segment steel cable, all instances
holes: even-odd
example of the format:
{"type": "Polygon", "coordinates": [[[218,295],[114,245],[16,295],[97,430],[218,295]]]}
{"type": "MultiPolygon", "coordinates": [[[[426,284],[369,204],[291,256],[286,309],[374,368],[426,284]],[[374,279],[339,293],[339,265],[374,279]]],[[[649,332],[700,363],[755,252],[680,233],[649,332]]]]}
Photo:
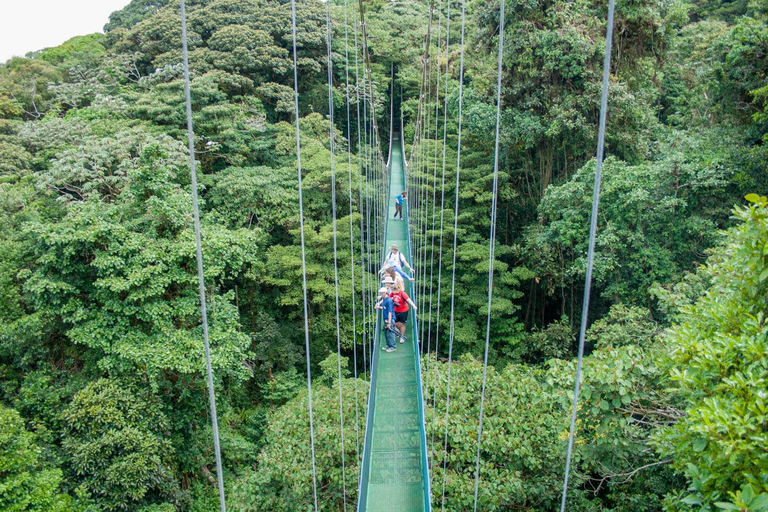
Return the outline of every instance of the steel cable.
{"type": "Polygon", "coordinates": [[[204,343],[212,429],[213,433],[220,507],[221,512],[226,512],[222,463],[213,377],[210,350],[203,265],[203,260],[201,244],[201,233],[194,144],[194,135],[192,115],[188,49],[186,19],[185,0],[180,0],[180,7],[182,47],[184,78],[185,101],[191,182],[196,249],[196,256],[198,277],[201,317],[204,343]]]}
{"type": "Polygon", "coordinates": [[[497,70],[496,120],[492,200],[491,213],[491,222],[489,244],[489,267],[486,336],[484,355],[482,387],[479,416],[474,491],[473,511],[477,512],[480,463],[480,452],[482,440],[483,416],[484,410],[490,335],[491,309],[493,290],[493,279],[495,248],[497,203],[498,189],[499,147],[500,138],[502,61],[504,44],[504,32],[505,18],[504,11],[505,1],[500,1],[500,8],[499,35],[497,70]]]}
{"type": "Polygon", "coordinates": [[[441,510],[444,510],[445,496],[449,418],[451,390],[452,353],[455,336],[455,320],[454,316],[456,265],[458,222],[460,175],[461,165],[463,102],[464,55],[465,43],[465,14],[466,0],[462,0],[461,27],[460,60],[459,85],[458,123],[457,134],[457,155],[455,185],[453,255],[452,268],[450,324],[446,390],[444,447],[443,456],[443,474],[441,500],[441,510]]]}
{"type": "Polygon", "coordinates": [[[602,164],[604,153],[604,147],[607,107],[614,13],[615,0],[609,0],[609,7],[606,34],[606,43],[604,59],[598,138],[596,167],[593,192],[588,253],[579,340],[577,366],[575,378],[573,403],[569,435],[563,490],[560,511],[564,512],[567,498],[568,481],[574,441],[579,391],[589,307],[596,235],[602,164]]]}
{"type": "Polygon", "coordinates": [[[352,325],[353,359],[355,402],[355,413],[356,459],[359,465],[360,458],[359,423],[359,399],[358,378],[356,304],[354,249],[353,206],[352,183],[351,138],[351,123],[349,67],[348,23],[347,0],[344,0],[344,7],[345,66],[345,92],[346,114],[347,140],[348,180],[349,220],[350,246],[350,275],[352,306],[352,325]]]}
{"type": "Polygon", "coordinates": [[[300,132],[297,51],[296,18],[295,0],[291,0],[291,12],[293,55],[295,129],[297,158],[300,228],[302,268],[304,327],[307,375],[308,405],[310,432],[310,441],[313,483],[314,511],[318,512],[317,481],[315,455],[315,442],[313,416],[311,372],[310,343],[309,333],[306,264],[303,204],[301,153],[301,141],[300,132]]]}
{"type": "Polygon", "coordinates": [[[346,471],[344,425],[343,396],[341,361],[341,342],[339,296],[338,256],[336,179],[335,158],[335,136],[333,94],[333,69],[331,21],[330,2],[326,2],[327,71],[328,87],[328,109],[331,180],[332,198],[332,220],[333,242],[335,303],[336,325],[337,357],[339,402],[340,444],[342,471],[342,508],[346,511],[346,471]]]}

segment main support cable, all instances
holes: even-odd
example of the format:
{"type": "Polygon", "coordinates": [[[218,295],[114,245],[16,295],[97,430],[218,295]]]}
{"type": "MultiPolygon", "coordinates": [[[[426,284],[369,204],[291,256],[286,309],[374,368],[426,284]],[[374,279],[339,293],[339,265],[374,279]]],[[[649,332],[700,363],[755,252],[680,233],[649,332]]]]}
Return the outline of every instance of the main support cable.
{"type": "Polygon", "coordinates": [[[302,269],[303,303],[305,343],[307,375],[308,403],[308,408],[310,431],[310,441],[313,484],[314,510],[318,512],[317,481],[315,455],[315,447],[312,398],[311,368],[308,314],[306,255],[304,225],[302,179],[301,154],[301,142],[300,131],[297,53],[296,16],[296,0],[291,0],[291,12],[292,32],[294,75],[294,103],[298,180],[298,189],[300,213],[300,229],[302,269]]]}
{"type": "Polygon", "coordinates": [[[346,472],[344,426],[343,396],[341,362],[341,347],[338,264],[337,217],[336,199],[335,142],[334,110],[333,99],[333,68],[330,2],[326,2],[327,54],[328,102],[329,112],[329,137],[332,198],[332,220],[333,242],[336,328],[339,404],[340,440],[340,446],[342,470],[342,509],[346,511],[346,472]]]}
{"type": "Polygon", "coordinates": [[[498,191],[499,146],[500,136],[502,60],[504,44],[504,31],[505,21],[504,8],[505,4],[503,0],[500,4],[499,38],[498,49],[497,74],[497,93],[496,100],[497,104],[494,157],[493,185],[491,215],[491,221],[489,245],[489,271],[488,290],[486,334],[482,386],[479,416],[474,491],[473,512],[477,511],[480,464],[480,451],[482,439],[483,416],[486,386],[490,333],[492,296],[493,292],[493,276],[494,268],[498,191]]]}
{"type": "Polygon", "coordinates": [[[457,155],[455,185],[454,224],[453,253],[451,288],[451,302],[450,323],[446,396],[445,425],[443,459],[443,474],[441,500],[441,510],[444,510],[445,500],[448,437],[449,429],[449,418],[451,391],[452,351],[455,337],[454,322],[455,288],[457,244],[460,176],[461,165],[463,102],[464,59],[465,39],[465,14],[466,0],[462,0],[460,61],[457,144],[457,155]]]}
{"type": "Polygon", "coordinates": [[[194,144],[194,135],[192,115],[187,33],[185,5],[185,0],[180,0],[180,11],[181,21],[185,100],[192,194],[198,278],[201,316],[205,354],[212,428],[213,433],[220,507],[221,512],[226,512],[222,463],[212,368],[210,350],[203,265],[203,260],[201,244],[201,233],[194,144]]]}
{"type": "Polygon", "coordinates": [[[577,365],[574,388],[574,394],[565,471],[563,491],[560,511],[564,512],[567,498],[568,482],[574,441],[579,391],[589,307],[596,235],[602,164],[604,155],[604,146],[609,80],[615,0],[609,0],[609,7],[606,34],[606,48],[605,48],[598,137],[596,169],[594,182],[587,264],[579,340],[577,365]]]}

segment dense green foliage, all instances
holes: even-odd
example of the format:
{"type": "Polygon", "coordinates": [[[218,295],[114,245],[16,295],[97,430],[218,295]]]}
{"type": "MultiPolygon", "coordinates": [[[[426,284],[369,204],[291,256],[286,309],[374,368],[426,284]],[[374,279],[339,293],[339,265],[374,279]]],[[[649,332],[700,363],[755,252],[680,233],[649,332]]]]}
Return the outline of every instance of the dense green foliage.
{"type": "MultiPolygon", "coordinates": [[[[215,464],[208,411],[187,147],[178,3],[161,0],[136,0],[111,15],[104,34],[84,35],[0,64],[0,479],[1,510],[68,510],[209,511],[217,508],[215,464]]],[[[768,510],[766,299],[768,276],[768,59],[768,4],[764,1],[641,0],[618,3],[594,281],[568,510],[587,511],[768,510]]],[[[325,3],[297,2],[299,98],[310,360],[319,506],[324,510],[344,510],[355,504],[364,429],[375,267],[380,249],[385,173],[376,151],[386,152],[390,122],[402,123],[409,165],[409,205],[422,335],[437,352],[423,358],[434,507],[466,511],[472,504],[487,307],[499,1],[468,1],[457,232],[453,229],[457,147],[460,4],[435,2],[429,30],[430,1],[332,2],[333,44],[333,127],[329,121],[325,3]],[[370,62],[362,52],[362,4],[370,62]],[[446,401],[450,363],[451,402],[446,401]]],[[[283,0],[194,0],[187,2],[193,110],[209,326],[228,504],[231,510],[305,510],[313,505],[305,357],[302,256],[297,180],[290,3],[283,0]]],[[[506,0],[498,208],[488,379],[480,465],[479,510],[555,510],[559,504],[571,406],[592,194],[606,5],[582,0],[506,0]]]]}
{"type": "Polygon", "coordinates": [[[678,423],[659,433],[661,449],[675,452],[675,463],[692,481],[691,492],[684,502],[704,508],[723,501],[746,502],[750,510],[768,509],[768,455],[765,450],[768,440],[765,384],[768,380],[765,319],[768,266],[766,247],[768,243],[768,215],[766,198],[753,194],[747,197],[754,202],[749,207],[737,208],[736,215],[743,223],[728,233],[727,246],[717,252],[699,272],[711,283],[706,293],[697,298],[693,304],[683,307],[684,319],[668,333],[671,351],[668,363],[671,378],[680,394],[690,405],[685,416],[678,423]]]}
{"type": "Polygon", "coordinates": [[[58,469],[46,469],[40,458],[40,449],[35,442],[35,436],[24,428],[24,423],[18,412],[12,409],[4,407],[0,411],[0,462],[0,506],[6,511],[50,511],[67,510],[69,501],[66,496],[58,494],[62,478],[62,472],[58,469]]]}

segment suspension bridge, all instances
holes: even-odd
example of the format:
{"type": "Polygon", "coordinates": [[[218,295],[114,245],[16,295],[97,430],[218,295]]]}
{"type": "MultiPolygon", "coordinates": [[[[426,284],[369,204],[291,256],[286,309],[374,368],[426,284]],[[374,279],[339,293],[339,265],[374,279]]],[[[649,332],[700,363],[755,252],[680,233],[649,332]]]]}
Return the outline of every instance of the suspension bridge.
{"type": "MultiPolygon", "coordinates": [[[[382,353],[383,335],[381,320],[377,321],[374,348],[372,354],[371,380],[358,505],[358,511],[407,511],[430,510],[430,498],[421,375],[416,315],[412,314],[412,320],[406,324],[406,340],[396,352],[382,353]]],[[[404,221],[394,220],[394,196],[391,192],[388,206],[384,248],[394,245],[410,257],[410,241],[407,210],[404,214],[404,221]]],[[[389,172],[389,191],[397,193],[405,189],[402,143],[400,134],[393,134],[389,172]]],[[[405,282],[406,292],[413,297],[412,282],[405,282]]]]}
{"type": "MultiPolygon", "coordinates": [[[[421,355],[429,350],[420,344],[418,319],[413,311],[405,333],[406,340],[394,353],[381,351],[385,339],[380,314],[375,322],[372,339],[362,338],[363,359],[369,371],[370,386],[362,450],[359,462],[357,511],[431,511],[433,502],[430,461],[427,454],[421,355]]],[[[404,208],[403,221],[394,220],[394,195],[409,188],[418,189],[414,207],[418,210],[427,199],[421,196],[421,183],[408,179],[402,128],[394,131],[394,70],[390,110],[389,164],[384,167],[377,124],[362,0],[354,24],[354,57],[358,150],[365,147],[366,220],[361,215],[361,231],[382,245],[369,254],[367,266],[370,272],[371,257],[383,257],[385,248],[395,244],[412,261],[410,226],[416,225],[423,234],[427,229],[426,217],[410,220],[409,208],[404,208]],[[359,26],[363,57],[361,76],[358,76],[357,46],[359,26]],[[374,182],[374,193],[379,195],[371,204],[368,197],[368,181],[374,182]],[[387,185],[376,184],[376,177],[387,177],[387,185]]],[[[185,2],[181,0],[182,48],[202,325],[221,512],[226,511],[218,425],[210,357],[192,124],[185,2]]],[[[565,511],[571,460],[593,263],[615,0],[609,0],[596,170],[582,321],[561,510],[565,511]]],[[[296,1],[290,0],[293,47],[294,107],[303,280],[304,334],[314,512],[318,509],[302,188],[296,1]]],[[[473,510],[477,508],[490,326],[499,160],[504,3],[500,3],[498,41],[494,173],[489,248],[488,310],[482,391],[478,424],[473,510]]],[[[336,191],[331,2],[325,2],[328,58],[328,116],[333,190],[334,274],[336,280],[336,345],[340,351],[336,191]]],[[[431,93],[427,88],[434,0],[431,2],[421,89],[411,159],[419,166],[419,138],[430,130],[421,111],[431,93]]],[[[457,163],[453,255],[455,256],[461,166],[462,87],[464,78],[465,0],[462,0],[457,163]]],[[[347,2],[344,2],[347,138],[351,142],[350,96],[347,2]]],[[[447,51],[450,37],[450,15],[445,16],[445,93],[442,99],[444,116],[447,116],[449,70],[447,51]]],[[[347,510],[347,485],[354,485],[346,477],[345,458],[342,456],[342,510],[347,510]]],[[[450,399],[450,364],[453,343],[453,319],[451,319],[448,351],[448,400],[450,399]]],[[[371,300],[362,308],[363,322],[374,315],[371,300]]],[[[447,118],[443,118],[443,184],[445,180],[445,146],[447,118]]],[[[419,290],[406,280],[406,292],[413,296],[426,289],[423,282],[419,290]]],[[[363,278],[363,303],[373,284],[363,278]]],[[[340,415],[341,451],[344,452],[343,413],[340,415]]],[[[441,506],[445,504],[445,481],[442,482],[441,506]]],[[[339,367],[339,399],[341,412],[341,367],[339,367]]],[[[437,138],[438,108],[435,109],[435,140],[437,138]]],[[[452,276],[451,304],[456,276],[452,276]]],[[[435,103],[439,104],[438,88],[435,88],[435,103]]],[[[449,404],[446,404],[446,439],[449,404]]],[[[436,182],[437,149],[434,154],[436,182]]],[[[442,37],[438,20],[438,41],[442,37]]],[[[442,250],[442,211],[440,228],[442,250]]],[[[361,260],[366,260],[361,246],[361,260]]]]}

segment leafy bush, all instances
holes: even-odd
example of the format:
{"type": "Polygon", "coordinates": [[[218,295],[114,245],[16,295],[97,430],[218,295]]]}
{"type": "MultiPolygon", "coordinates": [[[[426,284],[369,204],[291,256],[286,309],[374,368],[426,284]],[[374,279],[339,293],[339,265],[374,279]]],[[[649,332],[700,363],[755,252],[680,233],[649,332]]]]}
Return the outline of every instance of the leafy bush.
{"type": "Polygon", "coordinates": [[[18,412],[12,409],[0,406],[0,509],[6,512],[37,511],[53,512],[70,510],[72,500],[67,496],[59,493],[62,477],[62,470],[42,467],[40,460],[40,449],[35,443],[35,435],[25,430],[23,422],[18,412]]]}
{"type": "MultiPolygon", "coordinates": [[[[313,487],[310,452],[309,422],[306,387],[295,398],[276,410],[271,415],[258,468],[236,482],[230,495],[236,511],[285,511],[308,510],[312,507],[313,487]]],[[[318,497],[321,510],[341,510],[343,496],[348,504],[356,501],[359,475],[358,457],[362,452],[366,407],[367,383],[361,380],[342,379],[343,408],[344,420],[346,497],[343,492],[337,361],[333,353],[326,361],[330,377],[336,376],[336,380],[330,387],[317,383],[313,386],[313,404],[318,497]],[[356,427],[355,418],[360,422],[356,427]]]]}
{"type": "Polygon", "coordinates": [[[170,438],[170,424],[157,399],[129,382],[112,379],[101,379],[90,384],[77,394],[65,412],[66,431],[63,443],[71,469],[79,481],[81,491],[96,501],[102,510],[120,510],[175,498],[179,490],[171,468],[173,464],[170,438]]]}
{"type": "Polygon", "coordinates": [[[768,199],[752,194],[746,197],[753,204],[734,210],[740,224],[727,232],[725,242],[699,271],[711,278],[711,287],[694,304],[684,309],[685,318],[671,330],[668,337],[670,345],[669,372],[678,392],[688,401],[685,416],[674,426],[664,431],[659,437],[660,447],[674,454],[675,464],[690,480],[690,494],[670,501],[670,510],[686,509],[686,505],[695,505],[697,510],[713,510],[713,506],[728,510],[747,510],[738,502],[745,503],[749,510],[765,510],[768,505],[768,408],[768,364],[766,338],[768,331],[766,312],[768,305],[768,199]]]}
{"type": "MultiPolygon", "coordinates": [[[[559,406],[556,393],[546,384],[537,379],[535,371],[522,366],[511,365],[501,372],[488,367],[478,496],[478,507],[483,510],[506,509],[523,509],[552,510],[559,501],[565,457],[562,434],[567,428],[568,419],[559,406]]],[[[441,506],[444,481],[446,510],[470,510],[473,503],[479,408],[483,365],[469,356],[465,356],[452,364],[450,408],[448,418],[447,447],[444,451],[446,404],[447,364],[432,362],[429,376],[424,376],[428,385],[426,395],[435,398],[426,415],[427,437],[435,444],[427,451],[432,455],[433,505],[436,509],[441,506]]]]}

